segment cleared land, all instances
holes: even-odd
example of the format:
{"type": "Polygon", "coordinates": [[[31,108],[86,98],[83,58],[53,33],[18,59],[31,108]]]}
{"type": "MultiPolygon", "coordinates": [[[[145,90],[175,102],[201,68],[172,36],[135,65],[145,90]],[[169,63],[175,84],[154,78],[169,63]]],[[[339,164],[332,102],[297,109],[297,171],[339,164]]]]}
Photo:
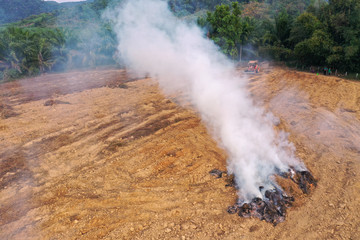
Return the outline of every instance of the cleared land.
{"type": "Polygon", "coordinates": [[[211,137],[196,113],[190,107],[178,107],[176,96],[164,97],[153,79],[137,78],[121,70],[99,70],[46,75],[35,78],[21,80],[0,85],[0,239],[239,239],[360,239],[360,83],[279,68],[265,68],[263,73],[250,76],[249,88],[256,102],[274,113],[282,122],[275,128],[286,130],[297,149],[297,154],[305,163],[319,181],[318,186],[309,196],[302,196],[289,186],[285,186],[286,190],[296,195],[296,205],[288,210],[286,221],[275,227],[258,219],[244,219],[226,212],[227,207],[236,201],[236,193],[233,188],[225,187],[225,178],[216,179],[207,172],[215,168],[226,170],[226,155],[211,137]]]}

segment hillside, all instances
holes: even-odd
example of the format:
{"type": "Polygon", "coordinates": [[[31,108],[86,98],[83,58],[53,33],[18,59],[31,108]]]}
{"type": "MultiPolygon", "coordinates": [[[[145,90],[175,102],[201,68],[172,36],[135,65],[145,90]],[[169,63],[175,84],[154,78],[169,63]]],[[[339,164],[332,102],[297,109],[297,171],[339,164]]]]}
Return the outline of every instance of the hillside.
{"type": "MultiPolygon", "coordinates": [[[[24,76],[32,76],[43,72],[62,71],[70,69],[91,68],[95,66],[121,64],[117,50],[117,37],[113,27],[116,19],[102,19],[102,14],[105,9],[114,9],[121,0],[98,0],[76,3],[65,3],[61,4],[36,0],[19,3],[15,1],[2,2],[2,8],[6,8],[7,15],[1,15],[9,17],[13,12],[21,16],[21,20],[0,27],[0,81],[6,81],[24,76]],[[45,47],[38,47],[37,43],[45,40],[45,47]],[[29,11],[33,14],[43,12],[37,15],[30,15],[22,10],[29,11]],[[38,55],[42,55],[43,60],[39,61],[38,55]]],[[[211,39],[220,46],[226,55],[235,60],[240,58],[239,54],[240,46],[242,50],[242,60],[259,58],[280,60],[288,62],[295,66],[321,66],[329,59],[332,68],[338,68],[342,73],[355,71],[356,67],[357,42],[337,43],[337,48],[327,45],[325,50],[318,52],[310,49],[317,47],[313,39],[302,45],[307,51],[299,51],[299,59],[291,41],[295,38],[290,34],[295,18],[307,10],[310,2],[306,0],[290,1],[273,1],[256,2],[252,1],[240,1],[241,16],[239,16],[242,27],[237,28],[238,34],[230,34],[230,36],[236,36],[240,34],[241,43],[228,38],[227,31],[222,30],[220,35],[209,31],[211,39]],[[328,57],[331,53],[330,49],[337,49],[335,53],[328,57]],[[317,54],[316,59],[312,55],[317,54]],[[347,61],[341,61],[342,57],[347,61]]],[[[209,1],[205,0],[177,1],[168,0],[168,5],[175,15],[188,22],[195,23],[199,18],[206,23],[206,14],[208,10],[212,11],[220,4],[229,4],[234,1],[224,0],[209,1]]],[[[303,26],[296,26],[296,39],[302,40],[311,36],[312,29],[304,31],[303,26]],[[302,32],[306,32],[306,36],[300,36],[302,32]]],[[[215,28],[204,22],[204,32],[215,28]]],[[[352,33],[356,36],[356,31],[346,31],[352,33]]],[[[323,8],[327,3],[319,1],[323,4],[323,8]]],[[[308,26],[305,21],[305,29],[308,26]]],[[[309,9],[314,6],[310,5],[309,9]]]]}
{"type": "Polygon", "coordinates": [[[43,13],[47,13],[52,12],[56,10],[72,7],[82,3],[83,2],[58,3],[54,1],[32,0],[0,0],[0,25],[5,23],[9,23],[18,21],[28,17],[32,15],[37,15],[43,13]]]}
{"type": "MultiPolygon", "coordinates": [[[[345,5],[339,0],[327,2],[323,0],[314,2],[306,0],[288,1],[269,0],[265,1],[240,1],[237,17],[232,15],[233,10],[229,4],[235,1],[225,0],[210,1],[206,0],[176,1],[169,0],[168,5],[175,15],[185,21],[193,23],[197,22],[203,28],[203,32],[221,48],[225,55],[234,60],[266,59],[285,62],[289,66],[304,70],[319,71],[323,69],[330,69],[339,76],[344,76],[354,79],[359,79],[360,40],[360,2],[347,0],[345,5]],[[237,26],[231,26],[226,22],[229,17],[237,19],[233,23],[238,22],[237,26]],[[209,15],[205,14],[208,10],[213,12],[209,15]]],[[[117,51],[118,41],[121,37],[116,35],[114,28],[116,19],[102,19],[102,14],[105,9],[114,9],[121,0],[95,0],[79,4],[75,3],[63,4],[33,0],[20,3],[16,1],[0,0],[3,1],[0,5],[7,14],[1,14],[2,18],[11,16],[14,12],[24,18],[19,21],[0,26],[0,81],[7,81],[25,76],[33,76],[42,73],[64,71],[74,69],[93,68],[97,66],[122,64],[121,53],[117,51]],[[28,16],[32,10],[45,13],[28,16]],[[40,47],[39,42],[45,42],[40,47]]]]}
{"type": "Polygon", "coordinates": [[[293,71],[281,68],[270,68],[263,65],[263,73],[249,77],[249,88],[255,101],[262,106],[272,111],[280,120],[277,130],[283,129],[290,133],[290,139],[296,146],[296,153],[308,167],[319,181],[316,189],[309,195],[298,195],[295,189],[285,189],[296,196],[294,206],[288,210],[286,221],[276,226],[254,218],[248,219],[226,213],[227,207],[236,201],[236,190],[226,186],[226,178],[214,178],[208,172],[214,168],[226,170],[226,154],[216,144],[190,105],[184,108],[177,105],[177,96],[165,97],[159,90],[156,82],[151,79],[137,78],[130,73],[120,69],[98,70],[43,75],[39,77],[0,84],[0,238],[5,239],[168,239],[359,239],[360,167],[359,163],[360,141],[360,83],[336,78],[293,71]]]}

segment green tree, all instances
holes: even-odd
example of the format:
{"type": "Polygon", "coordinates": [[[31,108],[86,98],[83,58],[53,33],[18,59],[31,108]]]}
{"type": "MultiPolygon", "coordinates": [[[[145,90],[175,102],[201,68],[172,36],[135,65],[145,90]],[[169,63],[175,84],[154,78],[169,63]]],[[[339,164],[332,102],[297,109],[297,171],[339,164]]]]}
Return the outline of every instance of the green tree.
{"type": "Polygon", "coordinates": [[[311,38],[305,40],[297,44],[294,49],[295,55],[301,63],[308,65],[325,65],[327,56],[329,55],[331,50],[332,44],[329,34],[321,30],[316,30],[313,34],[311,38]]]}
{"type": "Polygon", "coordinates": [[[337,64],[341,64],[343,66],[338,66],[349,71],[360,71],[360,2],[356,0],[331,0],[326,8],[326,9],[330,14],[327,21],[329,26],[328,30],[330,33],[335,43],[331,54],[328,58],[328,62],[337,62],[337,64]],[[338,54],[342,55],[342,63],[334,60],[338,54]]]}
{"type": "Polygon", "coordinates": [[[289,45],[289,40],[292,24],[292,17],[283,9],[275,18],[275,25],[276,35],[278,39],[283,46],[288,47],[289,45]]]}
{"type": "MultiPolygon", "coordinates": [[[[239,52],[239,59],[241,63],[242,59],[243,45],[248,44],[246,43],[250,42],[251,33],[253,32],[254,28],[254,24],[252,20],[248,17],[246,17],[246,18],[242,20],[242,23],[240,37],[240,46],[238,46],[239,52]]],[[[254,43],[255,41],[256,40],[252,38],[253,41],[250,43],[254,43]]]]}
{"type": "Polygon", "coordinates": [[[306,13],[304,13],[297,17],[291,29],[290,38],[291,45],[294,46],[300,42],[310,38],[316,30],[318,30],[323,29],[324,31],[322,24],[317,18],[317,17],[310,13],[304,12],[306,13]]]}
{"type": "Polygon", "coordinates": [[[253,27],[249,19],[242,19],[240,7],[238,3],[234,2],[231,6],[227,5],[221,5],[217,6],[214,12],[207,12],[207,21],[210,25],[210,35],[211,39],[221,47],[224,53],[230,55],[233,59],[239,56],[241,61],[242,50],[242,46],[249,40],[248,38],[253,29],[253,27]]]}
{"type": "Polygon", "coordinates": [[[268,19],[261,21],[259,28],[254,32],[259,33],[260,44],[263,45],[274,45],[277,41],[278,43],[278,36],[277,38],[275,27],[273,23],[268,19]]]}
{"type": "Polygon", "coordinates": [[[20,74],[27,74],[31,75],[46,71],[51,70],[54,65],[59,63],[59,59],[66,59],[66,52],[64,49],[65,40],[62,31],[55,29],[57,30],[38,28],[29,28],[9,27],[1,31],[0,36],[0,59],[8,64],[20,74]]]}

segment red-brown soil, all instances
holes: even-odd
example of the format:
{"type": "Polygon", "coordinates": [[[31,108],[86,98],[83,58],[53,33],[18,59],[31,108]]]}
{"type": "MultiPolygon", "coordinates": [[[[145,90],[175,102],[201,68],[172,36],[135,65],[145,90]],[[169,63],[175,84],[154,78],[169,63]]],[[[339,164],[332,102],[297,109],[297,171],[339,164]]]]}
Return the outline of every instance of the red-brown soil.
{"type": "Polygon", "coordinates": [[[121,70],[99,70],[43,75],[39,77],[20,80],[0,85],[0,239],[275,239],[360,239],[360,83],[279,68],[266,68],[259,75],[250,75],[249,89],[258,104],[273,112],[280,120],[279,128],[290,133],[289,139],[296,145],[298,155],[318,180],[318,186],[307,196],[299,194],[291,184],[281,183],[287,191],[296,195],[296,205],[288,210],[286,221],[276,226],[257,219],[247,219],[226,213],[227,207],[236,201],[236,193],[233,188],[225,187],[226,179],[210,176],[209,171],[215,168],[226,170],[226,154],[218,147],[195,112],[177,105],[176,97],[164,97],[153,79],[137,78],[121,70]]]}

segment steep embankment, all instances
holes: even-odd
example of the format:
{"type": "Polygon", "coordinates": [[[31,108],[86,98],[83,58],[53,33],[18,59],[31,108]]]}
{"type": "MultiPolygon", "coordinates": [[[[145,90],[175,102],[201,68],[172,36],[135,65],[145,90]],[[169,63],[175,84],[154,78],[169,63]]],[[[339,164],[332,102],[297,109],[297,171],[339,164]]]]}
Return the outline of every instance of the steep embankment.
{"type": "Polygon", "coordinates": [[[256,219],[243,219],[227,213],[225,209],[237,199],[234,188],[225,187],[226,178],[213,178],[208,172],[214,168],[225,169],[226,155],[209,135],[196,114],[190,109],[182,108],[176,105],[176,97],[164,98],[153,79],[139,79],[121,70],[105,70],[46,75],[36,78],[17,81],[0,85],[0,239],[71,239],[75,238],[98,239],[261,239],[359,239],[359,225],[360,103],[360,84],[335,78],[285,70],[267,68],[265,72],[251,76],[249,87],[254,97],[260,104],[269,109],[282,120],[277,128],[288,131],[300,157],[319,180],[318,186],[309,197],[299,197],[294,207],[288,210],[287,220],[276,227],[256,219]]]}

